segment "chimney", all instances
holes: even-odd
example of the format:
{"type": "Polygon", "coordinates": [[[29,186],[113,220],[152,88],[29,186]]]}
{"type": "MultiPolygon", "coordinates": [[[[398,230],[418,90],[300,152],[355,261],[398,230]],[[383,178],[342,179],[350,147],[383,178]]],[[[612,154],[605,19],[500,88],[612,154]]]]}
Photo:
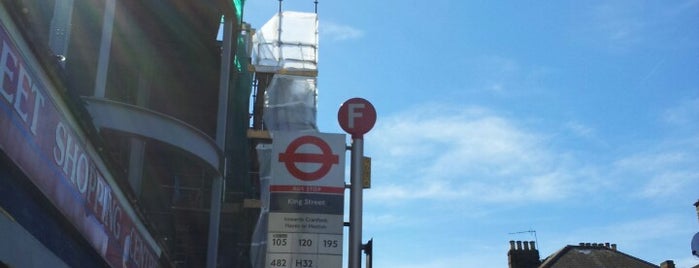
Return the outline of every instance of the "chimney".
{"type": "Polygon", "coordinates": [[[617,249],[617,245],[615,244],[610,244],[609,242],[599,243],[593,243],[581,242],[580,244],[579,242],[579,247],[596,248],[606,248],[616,252],[617,249]]]}
{"type": "Polygon", "coordinates": [[[667,260],[665,261],[660,264],[660,268],[675,268],[675,265],[673,261],[671,260],[667,260]]]}
{"type": "Polygon", "coordinates": [[[509,268],[536,268],[540,265],[539,254],[534,241],[509,241],[510,245],[510,249],[508,252],[508,260],[509,268]]]}

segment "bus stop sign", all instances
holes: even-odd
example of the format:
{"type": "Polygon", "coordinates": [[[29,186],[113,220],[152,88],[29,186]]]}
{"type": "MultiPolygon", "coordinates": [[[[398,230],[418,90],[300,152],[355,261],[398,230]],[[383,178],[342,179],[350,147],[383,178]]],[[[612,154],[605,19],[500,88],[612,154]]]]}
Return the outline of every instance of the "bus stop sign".
{"type": "Polygon", "coordinates": [[[365,133],[372,129],[376,121],[376,111],[373,105],[368,101],[362,98],[353,98],[344,102],[341,106],[338,112],[338,120],[341,128],[351,135],[353,139],[361,139],[365,133]]]}

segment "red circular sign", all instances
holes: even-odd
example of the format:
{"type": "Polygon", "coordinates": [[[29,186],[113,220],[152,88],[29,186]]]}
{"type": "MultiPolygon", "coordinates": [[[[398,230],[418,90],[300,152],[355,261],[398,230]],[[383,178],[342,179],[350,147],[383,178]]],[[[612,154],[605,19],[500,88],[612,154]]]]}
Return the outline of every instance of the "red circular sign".
{"type": "Polygon", "coordinates": [[[284,163],[289,173],[298,179],[305,181],[312,181],[320,179],[326,175],[331,169],[333,164],[339,164],[339,156],[332,154],[332,148],[323,140],[316,136],[302,136],[290,142],[285,152],[279,154],[279,161],[284,163]],[[295,152],[302,146],[308,144],[317,146],[320,150],[322,154],[299,153],[295,152]],[[300,169],[295,165],[300,162],[301,163],[317,163],[321,164],[317,170],[312,172],[306,172],[300,169]]]}
{"type": "Polygon", "coordinates": [[[338,112],[338,120],[343,130],[352,135],[353,138],[362,138],[363,135],[373,128],[376,121],[376,111],[373,105],[368,101],[362,98],[353,98],[344,102],[341,106],[338,112]]]}

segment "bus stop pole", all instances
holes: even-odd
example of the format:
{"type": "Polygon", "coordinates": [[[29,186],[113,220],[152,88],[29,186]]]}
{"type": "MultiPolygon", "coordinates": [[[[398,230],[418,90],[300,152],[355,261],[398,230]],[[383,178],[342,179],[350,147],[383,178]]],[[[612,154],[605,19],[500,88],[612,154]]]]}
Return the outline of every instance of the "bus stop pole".
{"type": "Polygon", "coordinates": [[[363,165],[363,139],[359,138],[353,138],[351,154],[351,163],[350,180],[351,184],[350,189],[350,208],[349,245],[348,268],[361,268],[362,236],[362,194],[363,190],[361,177],[363,165]]]}

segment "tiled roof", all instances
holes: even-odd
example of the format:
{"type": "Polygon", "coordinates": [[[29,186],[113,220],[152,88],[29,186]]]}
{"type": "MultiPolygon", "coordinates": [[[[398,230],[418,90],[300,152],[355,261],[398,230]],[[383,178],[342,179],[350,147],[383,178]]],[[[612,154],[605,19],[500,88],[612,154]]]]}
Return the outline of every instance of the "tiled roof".
{"type": "Polygon", "coordinates": [[[603,245],[596,245],[584,244],[586,245],[575,246],[569,245],[548,257],[542,263],[538,268],[587,268],[591,267],[600,268],[614,268],[623,267],[646,268],[658,268],[659,266],[650,263],[603,245]]]}

